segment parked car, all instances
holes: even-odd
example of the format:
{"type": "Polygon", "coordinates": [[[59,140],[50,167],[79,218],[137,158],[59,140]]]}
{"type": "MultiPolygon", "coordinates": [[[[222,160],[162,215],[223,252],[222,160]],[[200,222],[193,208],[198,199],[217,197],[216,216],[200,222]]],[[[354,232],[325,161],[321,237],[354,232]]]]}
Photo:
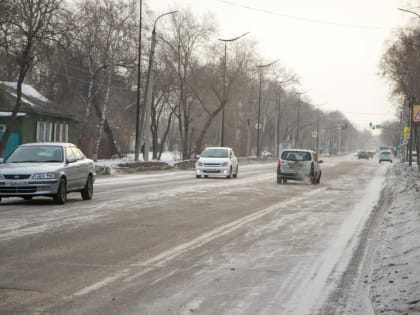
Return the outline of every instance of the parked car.
{"type": "Polygon", "coordinates": [[[379,153],[379,163],[381,163],[383,161],[387,161],[392,163],[393,161],[393,156],[391,151],[389,150],[384,150],[379,153]]]}
{"type": "Polygon", "coordinates": [[[368,152],[366,151],[360,151],[358,154],[358,159],[370,159],[370,156],[368,152]]]}
{"type": "Polygon", "coordinates": [[[318,159],[317,155],[314,151],[310,150],[290,149],[286,149],[288,150],[283,150],[278,161],[277,168],[277,184],[287,183],[287,180],[304,180],[309,179],[312,184],[319,184],[321,176],[321,170],[319,164],[323,163],[323,161],[318,159]]]}
{"type": "Polygon", "coordinates": [[[70,143],[62,143],[47,142],[43,143],[33,143],[23,144],[17,147],[4,161],[0,166],[0,198],[11,197],[20,197],[26,200],[30,200],[34,197],[41,196],[45,196],[52,197],[57,204],[64,204],[67,199],[67,194],[71,192],[80,192],[83,200],[90,200],[93,195],[93,185],[96,175],[94,162],[90,159],[86,158],[79,148],[70,143]]]}
{"type": "Polygon", "coordinates": [[[238,176],[239,164],[237,158],[234,153],[232,149],[228,147],[207,147],[201,154],[197,156],[198,160],[197,159],[195,170],[196,174],[196,178],[206,177],[211,176],[222,176],[228,178],[235,178],[238,176]]]}

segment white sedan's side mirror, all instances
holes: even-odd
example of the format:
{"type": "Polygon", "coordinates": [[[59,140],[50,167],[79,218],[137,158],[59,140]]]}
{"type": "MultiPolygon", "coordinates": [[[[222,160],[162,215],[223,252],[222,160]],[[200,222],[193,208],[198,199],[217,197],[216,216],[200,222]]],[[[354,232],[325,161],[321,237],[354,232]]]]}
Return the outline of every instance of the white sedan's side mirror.
{"type": "Polygon", "coordinates": [[[199,159],[201,156],[200,155],[196,155],[196,159],[199,159]]]}

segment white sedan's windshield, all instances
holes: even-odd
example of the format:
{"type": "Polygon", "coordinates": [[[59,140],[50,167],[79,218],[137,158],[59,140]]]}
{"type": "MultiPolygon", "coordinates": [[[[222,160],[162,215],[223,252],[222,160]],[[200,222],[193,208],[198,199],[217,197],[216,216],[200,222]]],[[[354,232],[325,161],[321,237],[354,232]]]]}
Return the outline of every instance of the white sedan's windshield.
{"type": "Polygon", "coordinates": [[[7,158],[6,163],[26,163],[49,162],[63,162],[63,152],[62,147],[58,146],[46,146],[41,145],[37,146],[23,146],[19,147],[7,158]]]}
{"type": "Polygon", "coordinates": [[[201,156],[203,157],[210,158],[227,158],[228,156],[228,150],[226,149],[207,149],[205,150],[204,150],[201,156]]]}

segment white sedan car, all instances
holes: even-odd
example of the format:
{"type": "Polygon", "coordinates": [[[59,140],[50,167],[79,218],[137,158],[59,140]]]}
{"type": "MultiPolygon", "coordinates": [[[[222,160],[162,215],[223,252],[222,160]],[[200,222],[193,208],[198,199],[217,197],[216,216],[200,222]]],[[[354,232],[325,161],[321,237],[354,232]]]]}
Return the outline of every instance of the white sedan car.
{"type": "Polygon", "coordinates": [[[90,159],[86,158],[79,148],[70,143],[41,142],[23,144],[17,147],[0,166],[0,199],[8,197],[20,197],[26,200],[30,200],[34,197],[41,196],[45,196],[52,197],[57,204],[64,204],[67,199],[67,194],[71,192],[80,192],[83,200],[88,200],[92,199],[93,191],[93,185],[96,175],[94,162],[90,159]]]}
{"type": "Polygon", "coordinates": [[[236,178],[238,175],[238,170],[239,166],[237,158],[234,153],[232,149],[228,147],[207,147],[201,154],[197,156],[198,159],[196,163],[195,172],[197,178],[212,176],[222,176],[228,178],[236,178]]]}

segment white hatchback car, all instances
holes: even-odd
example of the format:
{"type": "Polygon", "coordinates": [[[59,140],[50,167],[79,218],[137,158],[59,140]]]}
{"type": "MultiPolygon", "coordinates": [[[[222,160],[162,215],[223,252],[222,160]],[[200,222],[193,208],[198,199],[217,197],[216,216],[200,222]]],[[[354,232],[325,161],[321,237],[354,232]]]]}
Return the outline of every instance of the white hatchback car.
{"type": "Polygon", "coordinates": [[[393,155],[391,151],[389,150],[384,150],[380,152],[379,157],[379,163],[383,162],[384,161],[388,161],[392,163],[393,161],[393,155]]]}
{"type": "Polygon", "coordinates": [[[235,178],[238,176],[238,172],[239,164],[237,159],[232,148],[226,147],[207,147],[201,154],[197,156],[198,160],[197,160],[195,169],[196,177],[197,178],[212,176],[222,176],[228,178],[235,178]]]}

